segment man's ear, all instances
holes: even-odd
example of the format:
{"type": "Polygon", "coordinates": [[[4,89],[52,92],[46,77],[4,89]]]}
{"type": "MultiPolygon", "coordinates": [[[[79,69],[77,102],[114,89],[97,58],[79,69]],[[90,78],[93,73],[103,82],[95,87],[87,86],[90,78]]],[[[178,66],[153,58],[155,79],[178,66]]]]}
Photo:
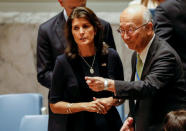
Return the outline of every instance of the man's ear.
{"type": "Polygon", "coordinates": [[[148,25],[147,23],[146,27],[148,30],[153,30],[153,26],[152,22],[148,22],[148,25]]]}
{"type": "Polygon", "coordinates": [[[151,34],[153,30],[153,26],[152,22],[149,22],[146,26],[146,28],[148,32],[149,36],[151,34]]]}
{"type": "Polygon", "coordinates": [[[58,0],[58,1],[63,8],[63,0],[58,0]]]}

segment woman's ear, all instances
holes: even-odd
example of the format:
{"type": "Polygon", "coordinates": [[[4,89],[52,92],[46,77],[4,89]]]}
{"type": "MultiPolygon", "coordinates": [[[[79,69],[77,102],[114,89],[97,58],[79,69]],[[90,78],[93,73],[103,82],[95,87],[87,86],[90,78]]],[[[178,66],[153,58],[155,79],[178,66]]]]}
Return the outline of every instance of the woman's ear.
{"type": "Polygon", "coordinates": [[[94,33],[94,36],[96,36],[96,30],[94,33]]]}
{"type": "Polygon", "coordinates": [[[97,31],[96,27],[95,29],[94,27],[94,37],[96,35],[97,31]]]}
{"type": "Polygon", "coordinates": [[[97,27],[94,27],[94,37],[96,35],[98,30],[97,27]]]}

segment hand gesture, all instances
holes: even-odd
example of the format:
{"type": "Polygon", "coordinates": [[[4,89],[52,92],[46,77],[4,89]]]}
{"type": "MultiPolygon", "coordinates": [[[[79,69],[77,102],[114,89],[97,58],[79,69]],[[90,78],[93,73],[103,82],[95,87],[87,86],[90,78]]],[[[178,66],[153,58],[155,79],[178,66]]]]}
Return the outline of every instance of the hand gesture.
{"type": "Polygon", "coordinates": [[[105,79],[101,77],[85,77],[86,83],[88,84],[89,88],[91,88],[93,91],[98,92],[104,90],[104,81],[105,79]]]}
{"type": "Polygon", "coordinates": [[[114,101],[113,97],[101,98],[96,98],[94,97],[93,99],[98,101],[101,105],[103,105],[106,110],[106,111],[110,110],[110,109],[113,105],[115,101],[114,101]]]}
{"type": "Polygon", "coordinates": [[[128,117],[125,121],[121,129],[119,130],[122,131],[134,131],[133,122],[133,118],[132,117],[128,117]]]}
{"type": "Polygon", "coordinates": [[[84,105],[86,109],[85,110],[89,112],[95,112],[101,114],[106,114],[107,112],[107,111],[104,105],[99,102],[101,101],[97,100],[96,100],[89,102],[85,103],[85,105],[84,105]]]}

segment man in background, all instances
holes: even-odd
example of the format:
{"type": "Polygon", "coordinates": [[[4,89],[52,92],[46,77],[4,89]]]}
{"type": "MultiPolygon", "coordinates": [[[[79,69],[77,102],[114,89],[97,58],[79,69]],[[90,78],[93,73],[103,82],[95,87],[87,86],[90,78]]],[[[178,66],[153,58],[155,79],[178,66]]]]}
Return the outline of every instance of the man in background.
{"type": "Polygon", "coordinates": [[[185,49],[186,41],[186,10],[185,12],[186,6],[186,0],[165,0],[156,8],[154,20],[154,25],[155,33],[161,38],[167,41],[177,52],[181,58],[181,59],[183,63],[185,78],[186,81],[186,47],[185,49]]]}

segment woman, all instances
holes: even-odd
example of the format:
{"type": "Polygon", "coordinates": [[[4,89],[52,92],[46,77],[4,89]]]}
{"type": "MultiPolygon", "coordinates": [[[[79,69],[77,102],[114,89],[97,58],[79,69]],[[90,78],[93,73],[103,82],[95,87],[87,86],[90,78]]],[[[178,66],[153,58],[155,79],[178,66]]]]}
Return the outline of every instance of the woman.
{"type": "Polygon", "coordinates": [[[164,0],[141,0],[141,4],[144,5],[146,7],[150,8],[150,7],[153,7],[153,6],[150,6],[150,5],[154,5],[154,8],[156,8],[161,2],[163,2],[164,0]],[[150,7],[149,6],[150,6],[150,7]]]}
{"type": "Polygon", "coordinates": [[[129,2],[129,5],[136,4],[141,4],[148,8],[149,9],[154,9],[163,1],[165,0],[131,0],[133,1],[129,2]]]}
{"type": "Polygon", "coordinates": [[[129,5],[136,4],[141,4],[148,8],[150,11],[153,17],[154,17],[155,13],[155,10],[158,5],[162,2],[166,0],[131,0],[133,1],[129,2],[129,5]]]}
{"type": "Polygon", "coordinates": [[[123,69],[121,61],[117,53],[113,49],[109,49],[102,41],[102,34],[103,30],[99,21],[95,14],[89,9],[84,7],[77,7],[72,13],[68,19],[66,26],[66,32],[67,36],[68,44],[65,54],[58,56],[56,62],[53,74],[52,87],[50,91],[50,96],[49,100],[51,109],[54,114],[49,116],[49,131],[115,131],[119,131],[122,124],[121,120],[117,111],[114,106],[118,101],[111,96],[115,96],[112,93],[105,91],[98,93],[91,91],[85,81],[85,76],[101,76],[113,79],[123,80],[123,69]]]}

